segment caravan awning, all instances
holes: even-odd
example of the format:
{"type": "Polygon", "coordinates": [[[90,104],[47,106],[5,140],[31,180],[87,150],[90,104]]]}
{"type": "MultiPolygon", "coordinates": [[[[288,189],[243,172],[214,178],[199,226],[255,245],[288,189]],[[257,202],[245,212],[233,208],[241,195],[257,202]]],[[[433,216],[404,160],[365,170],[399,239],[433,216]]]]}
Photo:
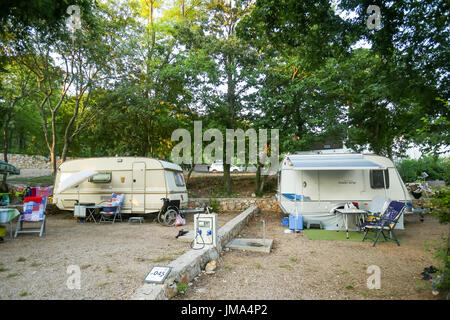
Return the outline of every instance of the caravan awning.
{"type": "Polygon", "coordinates": [[[336,156],[332,155],[322,156],[303,156],[293,155],[288,157],[294,169],[299,170],[366,170],[387,169],[382,165],[365,159],[360,155],[356,155],[336,156]]]}

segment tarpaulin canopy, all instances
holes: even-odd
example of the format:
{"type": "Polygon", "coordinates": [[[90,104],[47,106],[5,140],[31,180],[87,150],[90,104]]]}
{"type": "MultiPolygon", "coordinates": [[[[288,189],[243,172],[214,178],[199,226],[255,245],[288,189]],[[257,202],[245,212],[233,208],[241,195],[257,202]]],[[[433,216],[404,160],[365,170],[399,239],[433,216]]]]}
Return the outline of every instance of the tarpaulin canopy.
{"type": "Polygon", "coordinates": [[[19,175],[21,170],[8,163],[4,161],[0,160],[0,174],[5,174],[5,173],[13,175],[19,175]]]}
{"type": "Polygon", "coordinates": [[[99,173],[96,171],[91,171],[85,170],[87,171],[81,171],[69,174],[60,181],[58,190],[54,193],[60,193],[70,188],[79,184],[85,180],[99,173]]]}
{"type": "Polygon", "coordinates": [[[383,165],[364,159],[362,155],[345,155],[336,156],[332,155],[322,156],[306,156],[290,155],[289,159],[294,169],[299,170],[363,170],[382,169],[386,169],[383,165]]]}

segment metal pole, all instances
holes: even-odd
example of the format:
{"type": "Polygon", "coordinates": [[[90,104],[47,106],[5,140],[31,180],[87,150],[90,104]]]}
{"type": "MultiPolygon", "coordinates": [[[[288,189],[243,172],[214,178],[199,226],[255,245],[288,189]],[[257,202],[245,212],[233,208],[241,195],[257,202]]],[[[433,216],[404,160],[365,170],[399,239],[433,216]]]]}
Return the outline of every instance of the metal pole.
{"type": "MultiPolygon", "coordinates": [[[[295,212],[297,216],[298,214],[297,197],[297,189],[298,181],[297,183],[298,177],[297,177],[296,177],[295,180],[295,188],[294,192],[295,208],[295,212]]],[[[294,171],[296,173],[295,175],[297,176],[297,171],[295,169],[294,171]]]]}

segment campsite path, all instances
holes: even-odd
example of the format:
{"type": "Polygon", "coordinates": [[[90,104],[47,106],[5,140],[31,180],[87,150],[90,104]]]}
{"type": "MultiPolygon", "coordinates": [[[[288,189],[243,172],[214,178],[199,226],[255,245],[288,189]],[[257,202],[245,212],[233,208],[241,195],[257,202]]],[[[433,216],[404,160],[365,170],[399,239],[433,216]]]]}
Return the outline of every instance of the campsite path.
{"type": "Polygon", "coordinates": [[[447,231],[446,227],[441,226],[432,216],[427,216],[422,224],[417,215],[405,217],[405,230],[399,230],[397,234],[401,242],[400,248],[394,243],[379,242],[374,248],[371,241],[365,242],[310,240],[303,234],[285,234],[281,221],[281,214],[273,212],[263,212],[252,220],[242,234],[243,238],[262,238],[262,232],[259,221],[263,219],[267,222],[267,239],[274,239],[274,246],[270,254],[233,250],[225,253],[218,261],[218,267],[214,275],[202,274],[187,291],[184,295],[179,295],[174,299],[249,299],[253,300],[270,299],[436,299],[429,290],[425,289],[425,281],[421,281],[421,271],[433,264],[432,253],[425,251],[427,241],[431,246],[434,240],[439,240],[447,231]],[[366,269],[373,264],[381,268],[381,290],[369,290],[366,283],[369,276],[366,269]]]}

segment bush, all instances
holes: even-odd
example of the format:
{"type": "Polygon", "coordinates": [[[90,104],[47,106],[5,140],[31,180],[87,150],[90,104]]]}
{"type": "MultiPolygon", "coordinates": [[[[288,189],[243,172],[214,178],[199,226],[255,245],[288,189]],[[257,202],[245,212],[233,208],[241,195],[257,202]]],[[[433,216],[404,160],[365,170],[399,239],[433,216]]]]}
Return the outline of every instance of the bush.
{"type": "MultiPolygon", "coordinates": [[[[435,256],[440,262],[439,268],[441,275],[441,280],[435,285],[441,292],[442,296],[446,296],[450,291],[450,234],[447,234],[447,239],[444,239],[444,242],[442,246],[436,250],[435,256]]],[[[437,190],[433,195],[431,208],[433,213],[437,215],[441,224],[450,224],[450,187],[444,187],[437,190]]]]}
{"type": "Polygon", "coordinates": [[[212,212],[217,212],[215,213],[219,212],[220,208],[220,202],[217,200],[210,200],[209,205],[212,208],[212,212]]]}
{"type": "Polygon", "coordinates": [[[428,176],[425,180],[444,180],[448,186],[450,183],[450,158],[436,158],[429,156],[417,160],[413,159],[404,159],[396,166],[402,178],[405,183],[417,181],[423,172],[427,172],[428,176]]]}

